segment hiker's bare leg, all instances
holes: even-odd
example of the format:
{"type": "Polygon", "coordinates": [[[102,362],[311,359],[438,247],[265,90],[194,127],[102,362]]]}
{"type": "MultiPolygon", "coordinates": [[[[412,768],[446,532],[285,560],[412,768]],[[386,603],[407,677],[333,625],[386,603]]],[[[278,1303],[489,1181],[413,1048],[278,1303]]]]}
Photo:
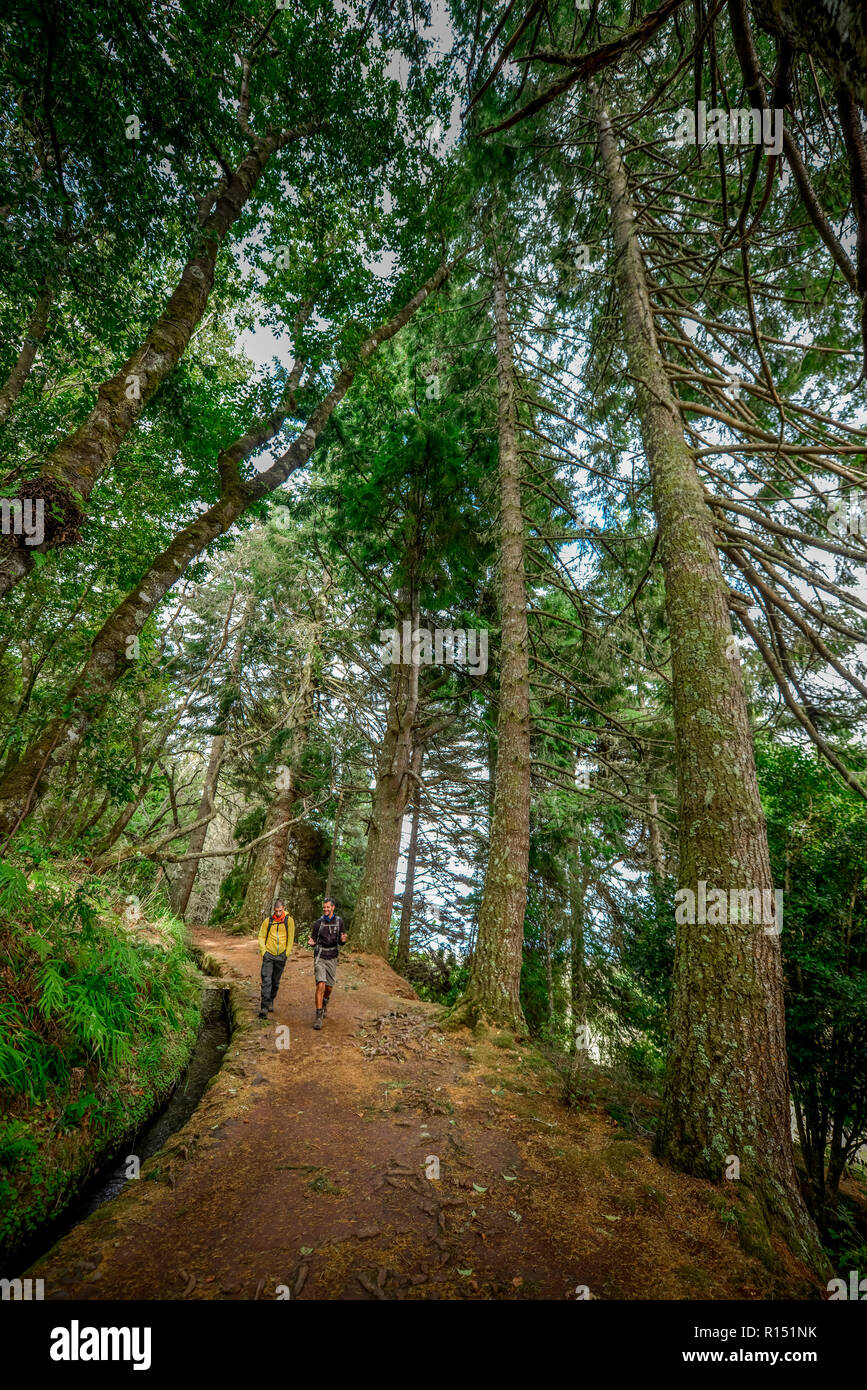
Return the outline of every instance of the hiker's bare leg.
{"type": "Polygon", "coordinates": [[[319,982],[316,986],[316,1006],[317,1010],[322,1008],[325,995],[326,986],[324,982],[319,982]]]}

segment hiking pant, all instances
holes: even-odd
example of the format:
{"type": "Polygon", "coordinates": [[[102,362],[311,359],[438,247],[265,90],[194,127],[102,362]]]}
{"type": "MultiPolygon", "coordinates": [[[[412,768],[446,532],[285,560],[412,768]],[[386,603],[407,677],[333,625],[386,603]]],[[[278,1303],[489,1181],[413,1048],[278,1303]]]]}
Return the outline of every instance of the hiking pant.
{"type": "Polygon", "coordinates": [[[329,987],[334,987],[336,980],[338,958],[330,959],[323,959],[317,954],[314,964],[314,979],[317,984],[324,983],[329,987]]]}
{"type": "Polygon", "coordinates": [[[286,954],[276,955],[269,952],[265,952],[262,959],[261,976],[261,1000],[260,1009],[266,1011],[272,1006],[277,994],[282,975],[286,962],[286,954]]]}

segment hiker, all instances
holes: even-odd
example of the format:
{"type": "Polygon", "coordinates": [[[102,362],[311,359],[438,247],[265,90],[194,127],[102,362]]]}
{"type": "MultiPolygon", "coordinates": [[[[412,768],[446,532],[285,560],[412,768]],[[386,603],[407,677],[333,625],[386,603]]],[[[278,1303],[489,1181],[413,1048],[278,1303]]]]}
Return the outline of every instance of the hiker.
{"type": "Polygon", "coordinates": [[[335,983],[340,944],[345,944],[347,938],[342,917],[336,915],[336,905],[332,899],[324,899],[323,914],[312,927],[307,944],[315,947],[314,962],[314,976],[316,988],[316,1019],[313,1027],[320,1030],[327,1012],[328,1002],[335,983]]]}
{"type": "Polygon", "coordinates": [[[261,996],[259,1018],[265,1020],[274,1009],[274,1004],[287,958],[293,948],[295,933],[294,919],[286,913],[283,901],[277,898],[271,915],[263,920],[258,937],[260,953],[262,957],[261,976],[261,996]]]}

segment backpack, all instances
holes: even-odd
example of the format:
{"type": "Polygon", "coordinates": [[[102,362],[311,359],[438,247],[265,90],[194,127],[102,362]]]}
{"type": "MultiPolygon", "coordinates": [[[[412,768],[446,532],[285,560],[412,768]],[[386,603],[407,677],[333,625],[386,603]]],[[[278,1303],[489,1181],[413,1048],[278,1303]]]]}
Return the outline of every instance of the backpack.
{"type": "Polygon", "coordinates": [[[316,939],[316,947],[321,950],[339,950],[340,944],[340,937],[343,931],[343,920],[336,914],[332,923],[327,923],[320,918],[316,939]],[[333,939],[323,939],[323,929],[327,929],[328,933],[333,939]]]}
{"type": "MultiPolygon", "coordinates": [[[[275,922],[275,916],[273,912],[269,915],[268,924],[268,928],[265,939],[266,947],[270,936],[271,929],[275,922]]],[[[286,930],[287,936],[286,946],[283,953],[288,956],[288,914],[281,920],[286,930]]]]}

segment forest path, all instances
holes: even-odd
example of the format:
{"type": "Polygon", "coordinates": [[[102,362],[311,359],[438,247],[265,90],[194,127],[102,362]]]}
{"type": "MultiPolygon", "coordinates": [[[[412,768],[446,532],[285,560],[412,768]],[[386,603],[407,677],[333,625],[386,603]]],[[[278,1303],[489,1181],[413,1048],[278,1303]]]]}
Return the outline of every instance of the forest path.
{"type": "Polygon", "coordinates": [[[193,940],[236,986],[237,1027],[225,1062],[190,1121],[117,1197],[68,1234],[33,1269],[49,1299],[274,1299],[280,1285],[292,1299],[573,1298],[582,1284],[597,1298],[753,1298],[772,1295],[804,1296],[800,1277],[791,1264],[782,1284],[742,1250],[712,1201],[718,1190],[657,1165],[647,1147],[592,1100],[580,1114],[563,1107],[556,1075],[536,1051],[509,1038],[439,1031],[439,1009],[422,1001],[381,959],[352,952],[343,956],[325,1027],[314,1032],[312,953],[297,946],[284,973],[272,1023],[257,1020],[259,959],[256,941],[194,928],[193,940]]]}

